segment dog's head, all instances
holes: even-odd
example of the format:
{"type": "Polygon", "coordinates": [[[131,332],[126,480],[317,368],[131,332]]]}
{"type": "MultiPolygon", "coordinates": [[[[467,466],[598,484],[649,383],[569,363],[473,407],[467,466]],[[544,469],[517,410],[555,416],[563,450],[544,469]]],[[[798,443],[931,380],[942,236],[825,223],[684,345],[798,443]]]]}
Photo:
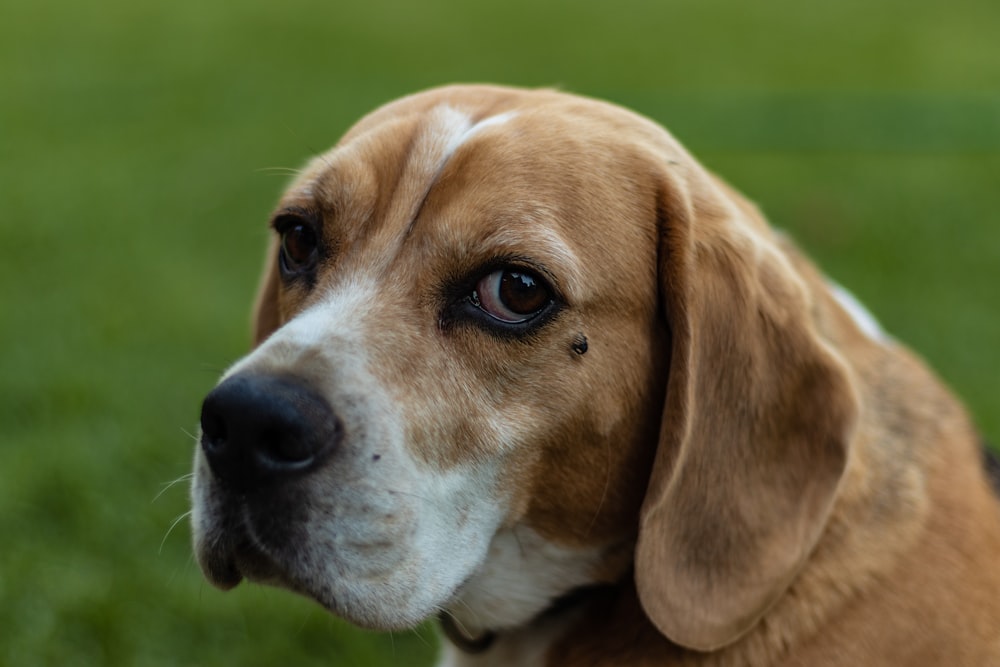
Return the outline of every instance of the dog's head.
{"type": "Polygon", "coordinates": [[[198,559],[209,580],[226,588],[246,577],[299,590],[354,623],[373,628],[405,628],[448,608],[483,628],[523,625],[571,587],[626,577],[632,566],[645,611],[666,636],[686,646],[712,649],[743,634],[789,585],[818,539],[845,464],[856,403],[845,368],[816,332],[810,317],[812,296],[753,209],[705,171],[659,126],[617,107],[564,94],[455,86],[405,98],[364,117],[331,151],[311,162],[283,196],[271,223],[274,232],[255,314],[255,349],[231,368],[205,400],[195,467],[193,526],[198,559]]]}

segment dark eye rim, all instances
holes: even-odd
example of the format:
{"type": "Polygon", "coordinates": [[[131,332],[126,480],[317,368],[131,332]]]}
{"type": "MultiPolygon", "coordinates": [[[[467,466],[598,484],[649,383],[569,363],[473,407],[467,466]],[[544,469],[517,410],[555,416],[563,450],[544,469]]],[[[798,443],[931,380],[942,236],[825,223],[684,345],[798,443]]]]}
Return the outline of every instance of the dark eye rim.
{"type": "Polygon", "coordinates": [[[446,291],[445,305],[440,317],[441,328],[446,330],[463,325],[471,325],[495,337],[502,339],[529,339],[557,317],[568,306],[556,285],[551,272],[537,262],[521,257],[497,258],[481,266],[452,283],[446,291]],[[499,269],[531,275],[549,292],[549,301],[533,315],[520,322],[508,322],[498,319],[481,308],[474,302],[471,296],[479,282],[499,269]]]}
{"type": "Polygon", "coordinates": [[[273,218],[271,225],[278,235],[278,262],[281,275],[285,281],[291,281],[304,277],[311,277],[315,272],[322,250],[322,243],[319,231],[319,225],[314,215],[304,210],[293,209],[282,211],[273,218]],[[284,235],[299,225],[309,230],[315,239],[315,247],[308,261],[302,263],[294,262],[287,256],[284,244],[284,235]]]}

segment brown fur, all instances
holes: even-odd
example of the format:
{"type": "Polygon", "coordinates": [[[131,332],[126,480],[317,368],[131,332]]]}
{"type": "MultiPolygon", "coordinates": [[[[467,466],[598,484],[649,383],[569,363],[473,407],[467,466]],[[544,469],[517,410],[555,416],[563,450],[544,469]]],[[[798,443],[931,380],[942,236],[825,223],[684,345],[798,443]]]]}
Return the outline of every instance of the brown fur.
{"type": "MultiPolygon", "coordinates": [[[[397,101],[361,120],[340,142],[345,151],[313,163],[301,180],[315,182],[309,199],[291,191],[279,208],[303,207],[322,212],[325,256],[319,280],[332,282],[390,258],[394,278],[384,296],[414,342],[403,355],[392,344],[373,352],[387,377],[406,377],[399,400],[467,381],[490,390],[487,400],[450,397],[437,429],[443,433],[467,432],[468,438],[446,438],[451,448],[416,442],[442,468],[477,455],[476,416],[522,410],[535,427],[534,439],[506,467],[505,482],[514,490],[509,524],[525,524],[559,545],[608,547],[596,581],[622,582],[602,595],[548,650],[548,665],[982,665],[1000,662],[1000,513],[982,473],[976,437],[962,407],[925,367],[897,343],[868,339],[831,295],[826,281],[796,249],[773,233],[751,203],[707,172],[657,125],[611,105],[555,93],[455,86],[397,101]],[[538,227],[553,229],[570,242],[579,264],[546,257],[570,306],[528,344],[497,343],[465,331],[436,331],[434,286],[496,255],[529,247],[538,227]],[[479,119],[514,109],[519,116],[501,140],[472,142],[449,161],[430,188],[409,171],[419,166],[410,153],[423,116],[445,102],[479,119]],[[585,356],[573,354],[571,344],[582,333],[590,344],[585,356]]],[[[257,344],[309,303],[309,293],[279,285],[272,245],[256,311],[257,344]]]]}

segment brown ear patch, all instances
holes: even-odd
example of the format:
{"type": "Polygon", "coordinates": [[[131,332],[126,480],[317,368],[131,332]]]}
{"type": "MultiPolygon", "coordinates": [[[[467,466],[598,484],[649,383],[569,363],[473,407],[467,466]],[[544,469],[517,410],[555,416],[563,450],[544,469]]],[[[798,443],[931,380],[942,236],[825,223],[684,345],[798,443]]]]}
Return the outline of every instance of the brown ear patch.
{"type": "Polygon", "coordinates": [[[856,414],[856,399],[844,365],[816,334],[809,319],[810,305],[806,289],[756,220],[745,220],[749,206],[728,205],[721,198],[734,196],[714,187],[704,174],[693,173],[695,185],[674,183],[667,186],[660,271],[661,296],[673,336],[668,386],[658,451],[642,512],[636,559],[636,578],[640,599],[651,620],[669,639],[689,648],[708,651],[730,643],[749,630],[792,581],[820,536],[844,468],[856,414]]]}

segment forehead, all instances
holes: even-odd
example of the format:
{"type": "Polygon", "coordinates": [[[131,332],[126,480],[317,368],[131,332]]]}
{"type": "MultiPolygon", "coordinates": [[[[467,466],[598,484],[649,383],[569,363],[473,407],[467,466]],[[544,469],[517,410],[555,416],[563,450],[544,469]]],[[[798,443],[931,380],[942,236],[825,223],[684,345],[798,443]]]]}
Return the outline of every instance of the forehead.
{"type": "Polygon", "coordinates": [[[612,262],[617,248],[653,247],[655,203],[649,144],[659,138],[651,123],[614,107],[550,92],[524,96],[422,97],[381,108],[352,128],[335,148],[312,161],[283,198],[282,207],[317,209],[324,221],[334,220],[335,243],[341,251],[363,247],[369,255],[377,249],[383,259],[394,256],[392,248],[425,246],[428,252],[445,247],[458,254],[491,246],[495,254],[516,254],[527,245],[550,256],[563,271],[591,262],[612,262]]]}
{"type": "Polygon", "coordinates": [[[648,120],[610,104],[549,91],[523,91],[484,86],[462,86],[431,91],[406,98],[377,109],[354,125],[331,151],[313,160],[289,191],[289,198],[317,198],[334,204],[372,186],[400,201],[427,194],[454,159],[475,150],[495,161],[488,170],[507,179],[516,176],[531,180],[535,187],[545,186],[543,168],[578,180],[612,169],[621,171],[627,162],[663,146],[666,133],[648,120]]]}

